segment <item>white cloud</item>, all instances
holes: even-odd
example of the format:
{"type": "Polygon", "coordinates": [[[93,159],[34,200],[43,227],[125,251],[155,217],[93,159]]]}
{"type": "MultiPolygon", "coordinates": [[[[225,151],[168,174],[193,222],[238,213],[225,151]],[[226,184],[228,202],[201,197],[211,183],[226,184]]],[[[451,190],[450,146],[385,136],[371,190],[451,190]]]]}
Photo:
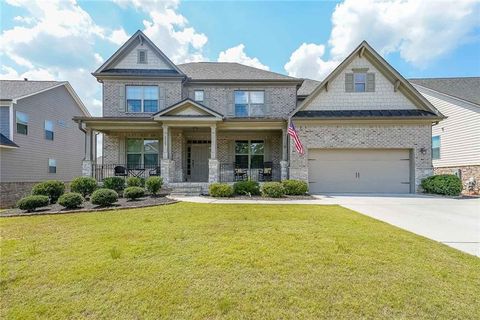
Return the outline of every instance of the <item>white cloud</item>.
{"type": "Polygon", "coordinates": [[[338,65],[339,61],[327,60],[322,59],[325,53],[325,46],[311,43],[303,43],[299,48],[292,53],[289,60],[284,67],[289,75],[295,77],[302,77],[320,80],[322,80],[338,65]]]}
{"type": "Polygon", "coordinates": [[[98,99],[100,95],[100,86],[90,74],[90,71],[95,69],[103,58],[93,50],[95,41],[105,39],[105,30],[94,23],[90,15],[79,6],[75,0],[65,1],[60,0],[50,1],[8,0],[7,3],[25,10],[28,14],[14,18],[14,21],[25,25],[4,30],[0,35],[0,55],[2,59],[1,78],[20,79],[27,78],[33,80],[66,80],[70,82],[85,104],[92,111],[94,99],[98,99]],[[10,66],[5,65],[12,62],[10,66]]]}
{"type": "Polygon", "coordinates": [[[184,16],[177,12],[179,1],[149,0],[134,0],[130,1],[124,0],[113,0],[120,6],[124,8],[131,6],[138,10],[148,14],[148,19],[143,20],[144,32],[173,62],[178,63],[189,62],[193,61],[208,60],[203,54],[203,48],[209,39],[205,34],[197,32],[194,28],[188,25],[188,21],[184,16]]]}
{"type": "Polygon", "coordinates": [[[115,44],[120,45],[124,44],[129,38],[129,36],[123,28],[118,28],[120,29],[113,30],[108,38],[111,42],[115,44]]]}
{"type": "Polygon", "coordinates": [[[235,62],[253,67],[265,70],[269,70],[269,67],[261,63],[259,59],[255,57],[249,57],[245,52],[245,44],[240,44],[236,46],[228,49],[224,51],[220,52],[219,56],[217,60],[220,62],[235,62]]]}
{"type": "Polygon", "coordinates": [[[422,66],[435,59],[451,51],[468,40],[474,28],[480,26],[480,1],[459,0],[454,2],[438,0],[396,0],[392,1],[370,0],[347,0],[337,6],[332,16],[333,27],[329,41],[332,56],[336,58],[343,58],[363,40],[367,41],[382,54],[387,54],[393,52],[399,52],[401,57],[408,62],[418,66],[422,66]]]}
{"type": "Polygon", "coordinates": [[[98,53],[95,53],[94,55],[96,63],[100,65],[101,64],[104,62],[104,58],[98,53]]]}
{"type": "Polygon", "coordinates": [[[285,69],[290,75],[322,79],[337,64],[347,56],[363,40],[367,40],[380,54],[385,55],[398,52],[401,58],[417,67],[424,67],[430,62],[450,52],[459,46],[471,40],[473,29],[480,27],[480,0],[461,0],[453,2],[442,0],[394,0],[390,1],[380,0],[346,0],[336,6],[332,16],[332,29],[328,42],[330,51],[327,56],[324,44],[303,44],[291,54],[290,61],[285,65],[285,69]]]}

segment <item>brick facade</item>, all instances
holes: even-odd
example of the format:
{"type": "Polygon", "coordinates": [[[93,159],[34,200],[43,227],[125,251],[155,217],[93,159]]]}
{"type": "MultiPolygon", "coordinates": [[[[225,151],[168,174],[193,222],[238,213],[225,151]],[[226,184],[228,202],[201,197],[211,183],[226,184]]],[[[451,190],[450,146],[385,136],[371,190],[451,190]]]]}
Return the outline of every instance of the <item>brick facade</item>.
{"type": "Polygon", "coordinates": [[[330,149],[337,148],[341,149],[360,148],[396,148],[409,149],[413,150],[413,159],[412,164],[415,174],[415,189],[417,192],[422,179],[432,174],[433,170],[431,163],[431,124],[323,124],[319,123],[301,124],[298,121],[297,128],[301,140],[305,148],[306,152],[304,156],[300,156],[296,151],[292,141],[290,143],[290,178],[295,179],[300,179],[308,182],[308,149],[315,148],[325,148],[330,149]],[[422,154],[421,149],[424,149],[425,154],[422,154]]]}

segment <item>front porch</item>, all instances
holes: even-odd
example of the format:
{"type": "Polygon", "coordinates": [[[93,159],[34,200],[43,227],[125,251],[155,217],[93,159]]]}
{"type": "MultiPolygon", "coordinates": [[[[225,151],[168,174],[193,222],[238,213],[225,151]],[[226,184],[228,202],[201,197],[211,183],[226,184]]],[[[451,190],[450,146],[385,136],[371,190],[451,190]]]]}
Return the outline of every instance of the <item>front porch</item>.
{"type": "MultiPolygon", "coordinates": [[[[87,140],[94,139],[94,131],[103,132],[103,154],[100,161],[90,160],[84,161],[84,171],[99,181],[108,177],[117,176],[126,178],[132,176],[147,178],[151,176],[162,176],[167,187],[184,183],[188,184],[222,182],[231,183],[244,180],[265,181],[279,181],[287,178],[288,164],[286,160],[287,153],[286,129],[283,122],[256,123],[255,125],[245,122],[240,123],[228,122],[217,123],[201,122],[190,123],[164,121],[161,125],[157,121],[156,126],[150,125],[139,127],[138,130],[133,127],[126,130],[120,126],[103,129],[93,124],[87,125],[87,140]]],[[[86,157],[88,160],[88,147],[86,157]]]]}

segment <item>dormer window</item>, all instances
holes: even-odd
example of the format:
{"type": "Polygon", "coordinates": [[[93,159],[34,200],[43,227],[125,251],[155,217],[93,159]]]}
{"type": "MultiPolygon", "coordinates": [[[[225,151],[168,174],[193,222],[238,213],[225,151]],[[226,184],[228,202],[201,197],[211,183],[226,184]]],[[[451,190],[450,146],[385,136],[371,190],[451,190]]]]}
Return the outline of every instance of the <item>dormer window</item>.
{"type": "Polygon", "coordinates": [[[202,90],[195,90],[194,93],[194,100],[197,102],[204,102],[204,91],[202,90]]]}
{"type": "Polygon", "coordinates": [[[137,62],[140,64],[147,64],[147,50],[138,50],[137,53],[137,58],[138,56],[137,62]]]}

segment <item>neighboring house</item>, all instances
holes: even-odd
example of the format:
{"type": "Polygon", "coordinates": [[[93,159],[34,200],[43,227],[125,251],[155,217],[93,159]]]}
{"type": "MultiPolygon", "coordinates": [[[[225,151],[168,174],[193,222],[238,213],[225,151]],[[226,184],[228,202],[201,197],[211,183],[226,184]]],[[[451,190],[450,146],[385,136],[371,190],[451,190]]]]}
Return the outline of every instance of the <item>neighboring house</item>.
{"type": "Polygon", "coordinates": [[[90,137],[83,168],[86,175],[93,175],[100,180],[108,176],[140,176],[161,175],[168,186],[183,192],[187,190],[205,191],[210,182],[231,182],[247,179],[266,181],[293,178],[308,181],[312,192],[385,192],[408,193],[418,190],[420,179],[432,174],[431,155],[431,125],[444,117],[364,41],[323,83],[295,78],[234,63],[201,62],[176,65],[139,30],[93,74],[103,85],[103,117],[90,118],[76,117],[77,121],[86,125],[88,135],[93,138],[93,131],[102,132],[104,136],[102,166],[93,164],[93,139],[90,137]],[[306,150],[306,155],[299,156],[287,135],[287,125],[290,118],[294,121],[306,150]]]}
{"type": "Polygon", "coordinates": [[[84,156],[85,134],[79,128],[78,124],[71,119],[75,116],[89,117],[89,113],[68,82],[18,80],[20,81],[0,80],[0,131],[1,135],[0,152],[0,203],[2,207],[11,206],[21,197],[29,192],[34,183],[50,179],[69,181],[74,177],[82,174],[81,165],[84,156]]]}
{"type": "Polygon", "coordinates": [[[419,92],[427,98],[447,119],[432,128],[432,141],[433,153],[432,158],[435,174],[457,174],[466,186],[469,180],[473,178],[477,182],[476,191],[480,190],[480,77],[465,77],[463,78],[445,78],[413,79],[409,80],[419,92]]]}

